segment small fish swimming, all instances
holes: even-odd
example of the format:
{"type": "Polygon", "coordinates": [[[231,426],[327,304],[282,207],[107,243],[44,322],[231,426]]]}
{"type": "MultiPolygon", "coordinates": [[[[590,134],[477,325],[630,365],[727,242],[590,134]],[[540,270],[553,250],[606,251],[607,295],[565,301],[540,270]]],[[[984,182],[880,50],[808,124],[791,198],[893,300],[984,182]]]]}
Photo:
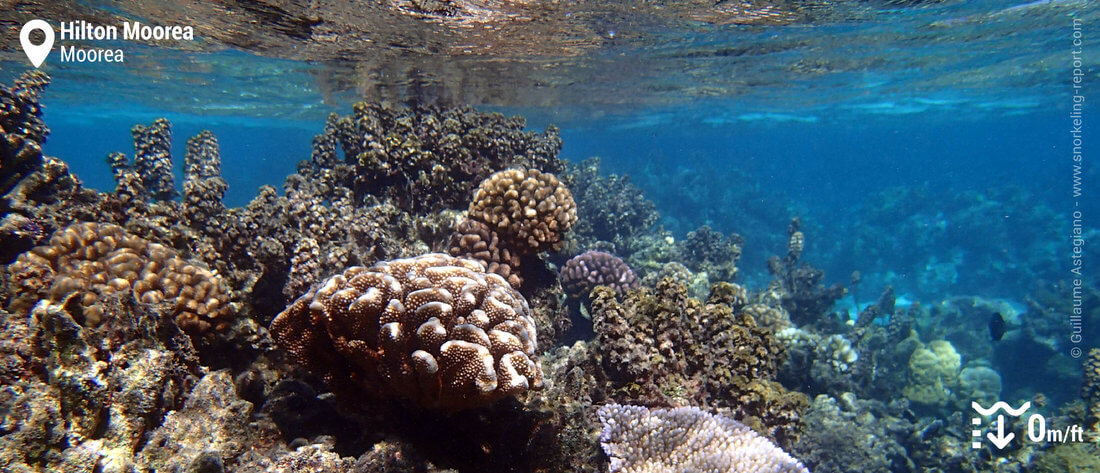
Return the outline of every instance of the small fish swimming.
{"type": "Polygon", "coordinates": [[[990,317],[989,323],[988,325],[991,337],[993,341],[1000,341],[1006,331],[1006,322],[1003,316],[999,312],[995,312],[990,317]]]}

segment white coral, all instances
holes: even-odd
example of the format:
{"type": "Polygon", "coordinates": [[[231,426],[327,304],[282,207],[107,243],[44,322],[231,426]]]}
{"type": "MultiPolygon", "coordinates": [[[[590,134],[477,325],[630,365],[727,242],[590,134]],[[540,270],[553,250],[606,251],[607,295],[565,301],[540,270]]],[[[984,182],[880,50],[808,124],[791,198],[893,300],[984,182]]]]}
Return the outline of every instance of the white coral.
{"type": "Polygon", "coordinates": [[[598,412],[602,425],[601,444],[611,460],[610,469],[611,473],[711,473],[810,473],[801,463],[763,437],[735,420],[711,414],[694,407],[652,410],[639,406],[609,404],[600,408],[598,412]]]}

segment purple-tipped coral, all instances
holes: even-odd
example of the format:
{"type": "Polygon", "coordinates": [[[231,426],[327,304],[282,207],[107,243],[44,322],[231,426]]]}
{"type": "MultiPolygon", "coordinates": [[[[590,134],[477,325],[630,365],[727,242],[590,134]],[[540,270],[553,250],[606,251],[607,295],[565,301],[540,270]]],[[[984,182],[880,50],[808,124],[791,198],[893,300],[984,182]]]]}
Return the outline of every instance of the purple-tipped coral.
{"type": "Polygon", "coordinates": [[[808,473],[807,469],[797,460],[740,422],[721,416],[713,415],[694,407],[652,410],[639,406],[609,404],[600,408],[598,412],[602,425],[601,444],[610,458],[610,472],[615,473],[699,472],[704,473],[808,473]]]}
{"type": "Polygon", "coordinates": [[[634,273],[626,263],[616,256],[608,253],[597,251],[589,251],[571,258],[562,270],[561,275],[562,284],[566,291],[575,297],[587,298],[591,290],[597,286],[609,286],[620,296],[625,295],[628,291],[639,287],[639,283],[634,273]]]}

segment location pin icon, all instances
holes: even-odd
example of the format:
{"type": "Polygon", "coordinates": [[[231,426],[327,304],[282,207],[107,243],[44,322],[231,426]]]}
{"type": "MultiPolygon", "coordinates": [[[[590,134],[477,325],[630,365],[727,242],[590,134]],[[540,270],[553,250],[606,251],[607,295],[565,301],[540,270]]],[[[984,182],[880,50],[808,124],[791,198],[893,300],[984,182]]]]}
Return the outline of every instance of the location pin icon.
{"type": "Polygon", "coordinates": [[[26,23],[22,28],[20,34],[20,42],[26,54],[34,66],[37,68],[42,64],[50,52],[54,43],[55,35],[54,30],[45,20],[35,19],[26,23]],[[42,44],[36,45],[31,42],[30,35],[33,30],[39,30],[43,32],[45,39],[42,44]]]}

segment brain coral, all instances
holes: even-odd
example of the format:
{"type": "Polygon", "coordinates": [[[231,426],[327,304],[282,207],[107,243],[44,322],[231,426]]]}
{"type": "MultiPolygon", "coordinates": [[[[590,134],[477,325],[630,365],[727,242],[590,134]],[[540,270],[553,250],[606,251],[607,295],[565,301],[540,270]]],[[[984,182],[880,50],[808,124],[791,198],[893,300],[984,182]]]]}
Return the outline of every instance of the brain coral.
{"type": "Polygon", "coordinates": [[[533,169],[529,170],[510,169],[495,173],[483,181],[475,193],[469,209],[469,218],[486,223],[512,242],[515,247],[536,251],[557,250],[562,247],[562,236],[577,220],[575,202],[570,192],[554,175],[533,169]]]}
{"type": "Polygon", "coordinates": [[[542,371],[535,357],[536,329],[526,300],[498,275],[486,272],[483,266],[475,261],[438,254],[427,254],[418,257],[382,262],[370,268],[353,267],[327,280],[320,289],[300,297],[270,324],[275,339],[300,363],[325,380],[333,389],[348,389],[380,398],[400,398],[422,407],[459,409],[487,404],[504,397],[543,387],[542,371]]]}
{"type": "Polygon", "coordinates": [[[603,285],[611,287],[619,295],[625,295],[628,290],[639,288],[639,283],[634,273],[628,265],[616,256],[601,251],[588,251],[569,260],[561,272],[562,285],[568,292],[581,297],[587,297],[592,288],[603,285]]]}
{"type": "Polygon", "coordinates": [[[118,225],[85,222],[71,225],[56,232],[47,243],[21,255],[12,265],[12,280],[20,296],[11,303],[14,309],[26,309],[41,297],[60,303],[75,300],[81,307],[85,325],[97,325],[105,315],[98,301],[101,296],[130,290],[137,300],[147,303],[171,302],[173,310],[172,315],[179,326],[193,335],[226,328],[232,313],[228,292],[217,274],[179,258],[174,250],[130,234],[118,225]]]}
{"type": "Polygon", "coordinates": [[[639,406],[609,404],[600,408],[598,412],[603,428],[600,439],[603,447],[611,460],[610,471],[614,473],[655,473],[678,472],[719,473],[808,473],[807,469],[797,460],[743,424],[731,419],[713,415],[694,407],[652,410],[639,406]]]}

